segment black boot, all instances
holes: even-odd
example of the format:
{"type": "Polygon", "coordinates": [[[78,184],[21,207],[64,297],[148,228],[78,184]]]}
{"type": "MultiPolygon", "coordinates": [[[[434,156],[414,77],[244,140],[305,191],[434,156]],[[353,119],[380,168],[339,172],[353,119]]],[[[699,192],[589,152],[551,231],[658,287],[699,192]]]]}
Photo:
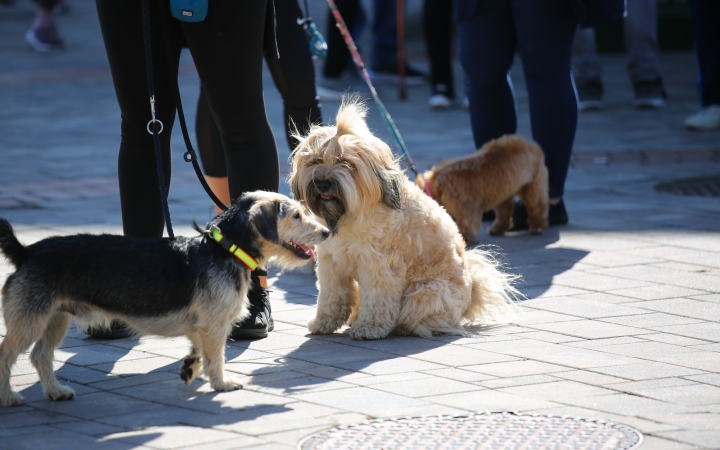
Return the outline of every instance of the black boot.
{"type": "MultiPolygon", "coordinates": [[[[561,199],[556,205],[549,205],[548,220],[549,226],[564,225],[568,223],[569,219],[563,200],[561,199]]],[[[527,207],[521,202],[516,202],[513,214],[513,228],[509,231],[521,231],[529,229],[527,207]]]]}
{"type": "Polygon", "coordinates": [[[237,340],[248,339],[259,339],[267,337],[269,332],[274,329],[274,322],[271,316],[271,308],[269,298],[269,291],[261,286],[259,282],[258,276],[266,276],[268,272],[257,269],[251,273],[252,285],[248,293],[249,307],[250,314],[240,323],[234,324],[230,337],[237,340]]]}

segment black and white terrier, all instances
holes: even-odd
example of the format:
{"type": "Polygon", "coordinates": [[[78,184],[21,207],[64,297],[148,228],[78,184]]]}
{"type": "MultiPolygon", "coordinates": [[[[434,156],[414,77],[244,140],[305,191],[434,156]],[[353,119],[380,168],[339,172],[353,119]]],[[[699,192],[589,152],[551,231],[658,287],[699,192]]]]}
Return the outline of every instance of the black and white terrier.
{"type": "Polygon", "coordinates": [[[59,384],[53,371],[54,349],[60,345],[68,329],[71,317],[84,326],[105,325],[118,318],[137,333],[170,337],[187,335],[193,346],[184,361],[180,377],[188,384],[203,370],[215,391],[238,390],[243,385],[224,374],[225,343],[234,322],[243,320],[247,313],[246,293],[250,287],[250,272],[257,266],[265,266],[270,259],[282,268],[295,268],[316,257],[312,247],[324,241],[329,235],[329,230],[306,213],[300,203],[279,194],[259,191],[245,194],[226,211],[211,221],[205,230],[195,227],[202,235],[190,237],[142,239],[113,235],[77,235],[47,238],[28,246],[19,243],[8,220],[0,219],[0,249],[17,269],[7,280],[2,291],[2,304],[7,333],[0,346],[0,406],[20,405],[24,398],[10,388],[11,368],[19,355],[35,343],[30,358],[38,373],[45,394],[53,400],[69,400],[75,393],[68,387],[59,384]]]}

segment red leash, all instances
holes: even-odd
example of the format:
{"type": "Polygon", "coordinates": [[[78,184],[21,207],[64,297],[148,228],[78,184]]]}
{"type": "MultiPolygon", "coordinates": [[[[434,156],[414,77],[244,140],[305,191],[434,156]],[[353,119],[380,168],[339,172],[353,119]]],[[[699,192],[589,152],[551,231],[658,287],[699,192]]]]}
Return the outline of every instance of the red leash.
{"type": "Polygon", "coordinates": [[[417,177],[418,172],[414,162],[410,156],[403,140],[398,130],[384,105],[380,99],[371,81],[361,57],[346,25],[343,18],[338,10],[334,0],[327,0],[330,8],[337,23],[337,26],[352,56],[353,61],[361,73],[372,94],[374,100],[380,110],[381,114],[386,125],[398,143],[407,161],[409,167],[417,177]]]}

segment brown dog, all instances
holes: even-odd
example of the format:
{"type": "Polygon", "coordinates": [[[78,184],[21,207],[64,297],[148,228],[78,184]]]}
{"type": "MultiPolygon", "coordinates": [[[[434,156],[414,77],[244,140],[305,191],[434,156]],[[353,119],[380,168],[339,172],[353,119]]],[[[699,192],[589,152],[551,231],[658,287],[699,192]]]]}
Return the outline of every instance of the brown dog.
{"type": "Polygon", "coordinates": [[[445,161],[416,178],[415,183],[449,212],[457,224],[461,233],[467,242],[474,242],[482,222],[482,216],[485,211],[495,210],[496,218],[489,230],[490,235],[502,235],[513,227],[512,219],[514,206],[514,196],[518,195],[527,208],[530,234],[541,234],[548,227],[548,173],[544,163],[544,154],[536,143],[515,135],[507,135],[483,145],[476,153],[465,157],[445,161]]]}

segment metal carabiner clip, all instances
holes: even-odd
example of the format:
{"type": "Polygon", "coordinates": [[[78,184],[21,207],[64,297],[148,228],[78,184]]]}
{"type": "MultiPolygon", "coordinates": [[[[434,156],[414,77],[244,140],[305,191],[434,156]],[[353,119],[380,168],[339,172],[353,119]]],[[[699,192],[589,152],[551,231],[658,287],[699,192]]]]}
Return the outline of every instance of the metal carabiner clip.
{"type": "Polygon", "coordinates": [[[160,130],[156,132],[158,133],[156,134],[161,134],[164,128],[162,121],[156,119],[155,102],[154,96],[150,97],[151,112],[152,118],[148,123],[146,127],[149,134],[154,134],[154,132],[150,129],[151,124],[158,123],[160,124],[160,130]]]}

